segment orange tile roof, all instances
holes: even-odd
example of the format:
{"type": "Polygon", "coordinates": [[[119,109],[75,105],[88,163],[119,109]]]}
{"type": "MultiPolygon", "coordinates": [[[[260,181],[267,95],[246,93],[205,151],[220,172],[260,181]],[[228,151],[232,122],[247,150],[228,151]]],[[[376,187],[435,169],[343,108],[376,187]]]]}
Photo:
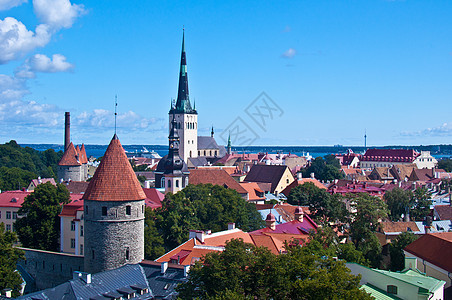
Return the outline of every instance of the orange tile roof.
{"type": "Polygon", "coordinates": [[[118,138],[115,134],[110,143],[83,197],[84,200],[109,201],[119,201],[142,200],[146,198],[146,196],[142,189],[138,180],[131,166],[123,148],[118,138]]]}
{"type": "Polygon", "coordinates": [[[257,200],[263,200],[266,198],[262,196],[263,197],[258,196],[258,193],[263,194],[264,192],[259,186],[256,182],[243,182],[239,184],[248,192],[248,200],[254,201],[257,200]]]}
{"type": "Polygon", "coordinates": [[[81,157],[80,159],[82,164],[87,164],[88,162],[86,151],[84,144],[82,144],[80,151],[80,157],[81,157]]]}
{"type": "Polygon", "coordinates": [[[224,186],[225,184],[229,188],[236,190],[240,194],[246,194],[247,190],[245,189],[230,176],[225,170],[221,169],[212,169],[203,168],[197,169],[190,170],[189,179],[189,184],[208,184],[224,186]]]}
{"type": "Polygon", "coordinates": [[[63,155],[58,165],[63,166],[79,166],[81,165],[80,158],[77,159],[78,155],[76,150],[72,142],[71,142],[66,150],[63,155]]]}
{"type": "Polygon", "coordinates": [[[380,224],[381,228],[384,233],[403,232],[407,232],[409,227],[413,232],[418,232],[420,231],[415,222],[381,222],[380,224]]]}
{"type": "Polygon", "coordinates": [[[247,243],[254,243],[249,235],[249,234],[244,232],[239,229],[231,229],[233,230],[228,230],[210,234],[206,234],[204,237],[204,241],[202,244],[198,239],[194,238],[190,239],[157,259],[155,260],[158,262],[169,262],[172,257],[183,256],[183,260],[181,260],[179,264],[188,265],[192,264],[206,254],[215,251],[222,251],[227,241],[234,239],[242,238],[247,243]]]}

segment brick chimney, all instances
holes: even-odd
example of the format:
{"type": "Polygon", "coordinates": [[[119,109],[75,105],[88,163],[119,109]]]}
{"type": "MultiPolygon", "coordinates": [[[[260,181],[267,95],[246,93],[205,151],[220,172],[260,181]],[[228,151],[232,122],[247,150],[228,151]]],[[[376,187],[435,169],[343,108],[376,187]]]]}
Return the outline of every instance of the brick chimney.
{"type": "Polygon", "coordinates": [[[64,146],[64,150],[65,152],[70,143],[70,112],[65,112],[65,139],[64,146]]]}
{"type": "Polygon", "coordinates": [[[298,220],[299,222],[303,222],[303,220],[304,214],[302,209],[299,205],[295,210],[295,220],[298,220]]]}

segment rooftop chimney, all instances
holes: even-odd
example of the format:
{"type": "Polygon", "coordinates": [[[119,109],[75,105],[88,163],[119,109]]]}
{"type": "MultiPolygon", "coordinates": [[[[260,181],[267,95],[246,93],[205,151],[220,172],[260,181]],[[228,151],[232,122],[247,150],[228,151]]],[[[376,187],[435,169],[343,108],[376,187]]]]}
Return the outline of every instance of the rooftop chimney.
{"type": "Polygon", "coordinates": [[[73,279],[79,279],[83,280],[86,284],[90,284],[92,280],[91,279],[92,275],[89,273],[77,271],[74,271],[73,274],[73,279]]]}
{"type": "Polygon", "coordinates": [[[276,228],[276,220],[275,216],[271,213],[269,213],[266,218],[266,223],[267,227],[271,229],[271,230],[275,230],[276,228]]]}
{"type": "Polygon", "coordinates": [[[161,265],[161,274],[165,274],[166,271],[168,267],[168,262],[162,262],[161,265]]]}
{"type": "Polygon", "coordinates": [[[232,230],[235,229],[235,223],[228,223],[228,230],[232,230]]]}
{"type": "Polygon", "coordinates": [[[7,298],[11,298],[12,296],[12,289],[10,288],[7,288],[3,289],[3,290],[1,294],[7,298]]]}
{"type": "Polygon", "coordinates": [[[70,143],[70,112],[65,112],[65,139],[64,146],[64,150],[65,152],[70,143]]]}
{"type": "Polygon", "coordinates": [[[302,209],[299,205],[295,210],[295,220],[298,220],[299,222],[303,222],[303,218],[304,214],[302,209]]]}
{"type": "Polygon", "coordinates": [[[189,268],[190,270],[190,265],[185,265],[184,268],[184,277],[187,277],[188,276],[189,268]]]}

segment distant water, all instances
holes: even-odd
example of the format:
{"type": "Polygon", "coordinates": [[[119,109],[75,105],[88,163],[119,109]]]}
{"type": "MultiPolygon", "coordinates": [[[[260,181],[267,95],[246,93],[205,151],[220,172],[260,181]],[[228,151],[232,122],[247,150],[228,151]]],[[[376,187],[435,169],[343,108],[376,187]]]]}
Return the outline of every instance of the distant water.
{"type": "MultiPolygon", "coordinates": [[[[250,147],[233,147],[232,150],[238,153],[291,153],[299,156],[308,154],[315,158],[332,154],[345,153],[348,149],[352,149],[356,153],[364,153],[364,147],[351,147],[341,146],[342,147],[333,146],[255,146],[250,147]]],[[[123,145],[123,148],[131,155],[131,153],[139,153],[145,151],[155,151],[162,157],[168,153],[168,145],[123,145]]],[[[109,145],[85,145],[86,152],[88,157],[92,156],[97,158],[103,156],[108,146],[109,145]]],[[[63,145],[53,144],[22,144],[23,147],[30,147],[36,150],[43,151],[49,149],[53,149],[56,151],[63,151],[63,145]]],[[[445,153],[436,153],[432,151],[432,155],[437,158],[449,157],[452,155],[445,153]]],[[[403,147],[414,149],[421,151],[415,146],[411,147],[403,147]]],[[[379,147],[382,148],[389,148],[387,147],[379,147]]]]}

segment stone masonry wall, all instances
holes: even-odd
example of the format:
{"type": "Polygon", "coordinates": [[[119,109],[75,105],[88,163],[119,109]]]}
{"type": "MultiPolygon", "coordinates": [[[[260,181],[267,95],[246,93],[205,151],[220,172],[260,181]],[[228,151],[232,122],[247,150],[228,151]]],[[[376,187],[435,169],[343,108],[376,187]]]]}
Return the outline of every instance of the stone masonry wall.
{"type": "Polygon", "coordinates": [[[95,201],[85,200],[84,204],[85,220],[84,234],[85,248],[85,271],[91,273],[95,273],[107,270],[114,269],[126,264],[133,264],[141,262],[144,258],[144,200],[134,201],[95,201]],[[102,215],[102,207],[106,207],[107,215],[102,215]],[[127,214],[127,207],[130,206],[130,215],[127,214]]]}
{"type": "Polygon", "coordinates": [[[73,271],[84,271],[84,260],[83,256],[32,249],[26,248],[19,248],[25,251],[25,261],[20,261],[19,264],[36,280],[36,290],[40,290],[53,287],[63,283],[73,278],[73,271]]]}

